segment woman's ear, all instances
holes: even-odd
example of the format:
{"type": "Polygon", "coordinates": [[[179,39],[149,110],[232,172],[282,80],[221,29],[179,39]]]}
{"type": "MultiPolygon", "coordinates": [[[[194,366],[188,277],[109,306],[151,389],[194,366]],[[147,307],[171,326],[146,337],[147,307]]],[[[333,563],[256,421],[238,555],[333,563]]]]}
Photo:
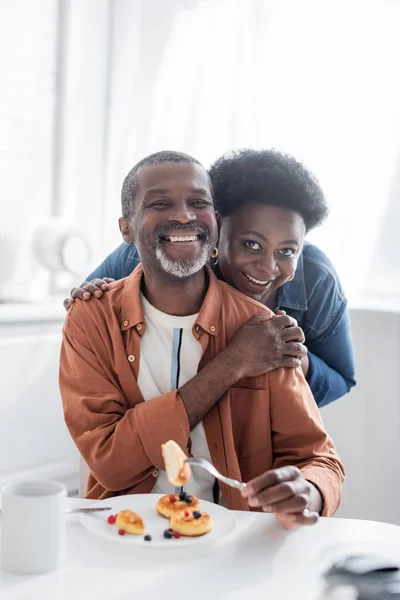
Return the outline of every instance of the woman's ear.
{"type": "Polygon", "coordinates": [[[134,237],[133,232],[128,220],[124,217],[120,217],[119,220],[119,228],[121,232],[123,239],[126,244],[132,244],[134,241],[134,237]]]}

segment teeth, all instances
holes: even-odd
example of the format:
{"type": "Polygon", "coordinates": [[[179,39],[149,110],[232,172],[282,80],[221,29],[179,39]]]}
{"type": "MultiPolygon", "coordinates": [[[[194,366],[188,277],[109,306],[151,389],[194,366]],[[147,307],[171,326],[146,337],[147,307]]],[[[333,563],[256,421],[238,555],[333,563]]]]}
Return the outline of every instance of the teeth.
{"type": "Polygon", "coordinates": [[[246,273],[243,274],[251,281],[257,284],[261,285],[265,285],[269,283],[269,281],[262,281],[255,279],[257,278],[252,277],[246,273]]]}
{"type": "Polygon", "coordinates": [[[172,236],[166,239],[171,242],[185,242],[196,241],[200,238],[199,237],[198,235],[194,235],[192,236],[172,236]]]}

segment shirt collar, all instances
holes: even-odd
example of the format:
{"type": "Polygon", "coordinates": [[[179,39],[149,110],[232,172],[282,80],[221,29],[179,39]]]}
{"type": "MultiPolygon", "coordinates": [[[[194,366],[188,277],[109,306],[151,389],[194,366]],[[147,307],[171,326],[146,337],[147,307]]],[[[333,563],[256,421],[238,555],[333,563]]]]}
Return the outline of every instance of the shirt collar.
{"type": "MultiPolygon", "coordinates": [[[[140,263],[130,276],[126,278],[122,297],[121,320],[121,330],[124,331],[133,327],[137,329],[141,336],[144,332],[144,326],[145,320],[142,305],[140,299],[141,284],[144,272],[140,263]]],[[[209,282],[207,292],[194,325],[196,332],[200,328],[213,336],[218,336],[220,310],[222,293],[221,288],[221,284],[211,270],[207,264],[205,268],[208,276],[209,282]]]]}
{"type": "Polygon", "coordinates": [[[290,309],[306,311],[308,307],[304,276],[304,266],[303,253],[301,253],[298,262],[294,278],[293,280],[284,284],[278,291],[276,299],[276,308],[290,308],[290,309]]]}

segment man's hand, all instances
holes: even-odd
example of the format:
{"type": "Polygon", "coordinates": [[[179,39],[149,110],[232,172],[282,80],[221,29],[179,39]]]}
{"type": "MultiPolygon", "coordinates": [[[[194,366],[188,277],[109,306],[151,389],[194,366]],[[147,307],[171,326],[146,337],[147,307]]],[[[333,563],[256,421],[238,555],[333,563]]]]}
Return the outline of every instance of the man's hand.
{"type": "Polygon", "coordinates": [[[293,466],[286,466],[281,468],[269,471],[247,483],[246,487],[242,490],[242,494],[248,501],[250,507],[261,508],[265,512],[275,513],[277,519],[284,528],[289,529],[297,528],[301,525],[311,525],[317,522],[319,514],[322,510],[322,498],[319,490],[305,479],[299,469],[293,466]]]}
{"type": "Polygon", "coordinates": [[[114,279],[110,278],[106,278],[102,279],[94,279],[90,282],[87,281],[82,283],[79,287],[73,288],[71,291],[71,297],[64,300],[63,304],[66,311],[72,303],[74,298],[78,298],[82,300],[90,300],[93,296],[96,298],[101,298],[104,292],[108,290],[108,283],[115,281],[114,279]]]}
{"type": "Polygon", "coordinates": [[[303,357],[307,355],[307,349],[304,343],[305,339],[303,331],[297,324],[295,319],[282,312],[271,318],[264,314],[254,316],[238,330],[224,351],[229,354],[231,362],[236,363],[242,377],[251,377],[258,376],[279,367],[297,367],[301,365],[303,357]]]}

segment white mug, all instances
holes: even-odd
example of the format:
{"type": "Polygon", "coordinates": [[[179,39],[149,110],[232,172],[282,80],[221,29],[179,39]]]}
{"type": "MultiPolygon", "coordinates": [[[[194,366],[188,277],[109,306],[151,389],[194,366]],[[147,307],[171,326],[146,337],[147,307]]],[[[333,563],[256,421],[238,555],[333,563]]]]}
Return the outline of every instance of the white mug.
{"type": "Polygon", "coordinates": [[[36,574],[48,572],[58,568],[62,565],[65,549],[65,512],[64,499],[66,495],[66,487],[61,483],[50,481],[28,481],[5,485],[1,490],[2,504],[1,529],[1,566],[3,570],[21,574],[36,574]]]}

